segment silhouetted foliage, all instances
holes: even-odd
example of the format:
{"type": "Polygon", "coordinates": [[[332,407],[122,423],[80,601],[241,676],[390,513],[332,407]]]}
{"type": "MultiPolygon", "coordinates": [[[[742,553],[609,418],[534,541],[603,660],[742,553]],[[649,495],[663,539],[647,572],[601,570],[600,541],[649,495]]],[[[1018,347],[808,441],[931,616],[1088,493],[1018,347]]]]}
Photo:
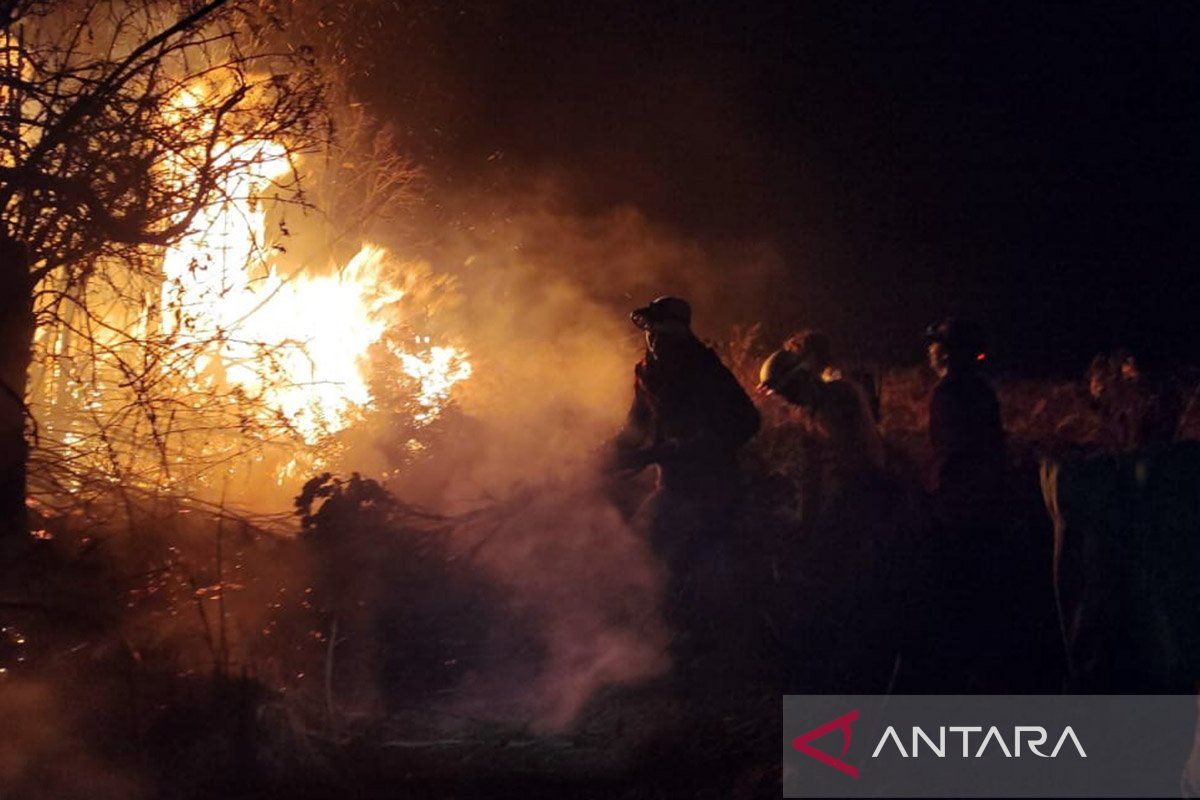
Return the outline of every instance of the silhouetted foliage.
{"type": "MultiPolygon", "coordinates": [[[[25,446],[21,422],[30,412],[24,402],[35,332],[56,325],[55,347],[43,353],[48,363],[63,354],[64,361],[39,365],[48,379],[43,393],[64,396],[74,369],[69,354],[77,347],[92,356],[92,384],[107,381],[134,389],[131,408],[167,464],[161,426],[171,414],[152,402],[167,349],[141,348],[145,359],[115,357],[126,374],[116,380],[95,377],[96,353],[111,356],[130,349],[129,331],[144,328],[152,340],[164,311],[151,302],[139,326],[137,307],[158,290],[161,251],[197,230],[206,210],[247,191],[244,181],[230,180],[280,147],[290,157],[318,146],[324,137],[322,84],[310,53],[282,42],[281,18],[246,0],[217,0],[180,7],[145,0],[65,3],[22,2],[5,5],[0,40],[0,105],[4,109],[0,143],[0,262],[5,290],[0,298],[0,376],[5,396],[0,408],[0,504],[6,533],[24,529],[25,446]],[[94,306],[97,288],[109,304],[133,301],[123,316],[94,306]]],[[[305,203],[294,172],[273,179],[268,190],[280,201],[305,203]]],[[[109,439],[94,449],[112,452],[116,444],[109,439]]]]}
{"type": "Polygon", "coordinates": [[[444,521],[400,502],[372,480],[353,474],[347,480],[325,473],[307,481],[295,502],[302,526],[301,540],[308,548],[313,578],[313,603],[324,616],[337,652],[330,657],[339,698],[358,704],[380,702],[385,706],[412,704],[448,688],[477,665],[501,601],[497,592],[469,561],[454,556],[444,521]]]}

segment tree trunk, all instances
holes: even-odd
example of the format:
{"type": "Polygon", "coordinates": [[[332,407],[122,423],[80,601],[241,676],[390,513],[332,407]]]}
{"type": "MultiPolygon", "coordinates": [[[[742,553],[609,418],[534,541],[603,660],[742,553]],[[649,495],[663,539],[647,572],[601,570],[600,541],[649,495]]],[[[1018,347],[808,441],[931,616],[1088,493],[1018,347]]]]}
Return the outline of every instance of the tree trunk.
{"type": "Polygon", "coordinates": [[[27,535],[29,527],[26,506],[26,468],[28,446],[25,436],[26,411],[25,398],[35,326],[32,304],[33,296],[26,250],[21,244],[0,232],[0,540],[12,541],[16,537],[27,535]]]}

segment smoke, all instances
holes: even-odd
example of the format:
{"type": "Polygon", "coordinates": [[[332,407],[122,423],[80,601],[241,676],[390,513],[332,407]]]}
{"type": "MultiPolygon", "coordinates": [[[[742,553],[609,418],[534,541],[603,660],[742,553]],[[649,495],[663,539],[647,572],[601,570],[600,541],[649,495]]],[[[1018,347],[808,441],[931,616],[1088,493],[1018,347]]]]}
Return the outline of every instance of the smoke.
{"type": "Polygon", "coordinates": [[[658,615],[658,596],[662,579],[661,568],[605,495],[591,481],[585,480],[547,482],[518,495],[499,519],[489,518],[458,533],[477,538],[475,560],[511,597],[507,611],[535,628],[542,646],[536,657],[502,651],[489,670],[463,686],[455,707],[474,716],[500,716],[531,721],[539,728],[555,729],[570,723],[594,692],[607,685],[635,682],[664,672],[670,666],[664,651],[670,637],[658,615]]]}
{"type": "MultiPolygon", "coordinates": [[[[646,488],[646,482],[606,475],[602,468],[604,447],[620,428],[633,395],[633,366],[642,353],[641,334],[629,323],[629,310],[662,293],[681,294],[693,303],[698,329],[719,334],[752,303],[779,265],[767,247],[742,247],[739,259],[727,259],[652,222],[632,206],[581,214],[551,180],[540,180],[508,192],[466,193],[420,210],[430,240],[417,246],[394,240],[387,243],[399,253],[412,253],[453,277],[453,300],[428,316],[436,336],[462,343],[470,352],[474,375],[456,390],[458,409],[423,433],[428,445],[402,468],[388,467],[388,488],[405,500],[452,515],[492,507],[455,532],[461,547],[511,597],[509,612],[533,626],[543,646],[536,658],[498,646],[486,674],[475,675],[463,688],[456,706],[472,713],[524,719],[552,729],[567,725],[600,687],[648,679],[670,668],[665,651],[670,637],[657,612],[665,571],[629,520],[646,488]]],[[[378,442],[358,441],[350,456],[359,466],[381,456],[378,442]]]]}
{"type": "Polygon", "coordinates": [[[629,323],[629,311],[658,295],[679,294],[693,303],[695,327],[702,336],[719,340],[735,325],[752,323],[758,299],[769,294],[782,265],[772,249],[763,243],[744,243],[720,253],[656,224],[631,205],[589,214],[580,212],[556,181],[544,178],[441,197],[417,212],[431,243],[391,242],[397,252],[415,254],[456,279],[454,309],[431,318],[438,336],[459,340],[470,351],[475,373],[455,395],[474,426],[465,455],[443,497],[431,498],[443,509],[458,509],[474,495],[495,495],[524,482],[542,480],[585,462],[619,429],[632,396],[632,369],[642,351],[641,334],[629,323]]]}
{"type": "Polygon", "coordinates": [[[44,682],[12,678],[0,675],[0,713],[8,721],[4,736],[0,738],[0,797],[19,797],[28,800],[51,800],[55,798],[87,797],[101,800],[149,796],[145,786],[126,771],[98,756],[72,720],[59,690],[44,682]]]}

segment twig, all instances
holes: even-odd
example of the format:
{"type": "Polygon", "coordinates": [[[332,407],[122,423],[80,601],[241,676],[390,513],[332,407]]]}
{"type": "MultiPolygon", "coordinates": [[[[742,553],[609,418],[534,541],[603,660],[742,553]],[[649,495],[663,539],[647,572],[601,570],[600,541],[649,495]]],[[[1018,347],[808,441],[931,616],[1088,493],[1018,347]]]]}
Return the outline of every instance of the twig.
{"type": "Polygon", "coordinates": [[[217,649],[213,637],[208,617],[203,605],[203,594],[195,579],[194,575],[188,572],[187,579],[192,589],[198,612],[203,628],[204,638],[214,662],[214,670],[219,670],[220,663],[217,649]]]}

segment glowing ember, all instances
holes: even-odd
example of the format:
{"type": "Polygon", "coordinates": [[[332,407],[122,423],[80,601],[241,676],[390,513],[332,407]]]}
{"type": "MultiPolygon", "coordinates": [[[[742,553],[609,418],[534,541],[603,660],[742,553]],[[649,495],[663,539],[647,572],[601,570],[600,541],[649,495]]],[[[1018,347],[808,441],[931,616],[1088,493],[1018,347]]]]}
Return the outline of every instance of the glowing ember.
{"type": "MultiPolygon", "coordinates": [[[[281,147],[260,147],[256,150],[232,148],[226,156],[246,164],[223,189],[227,201],[206,210],[196,232],[171,249],[164,258],[163,328],[190,342],[212,342],[208,356],[194,365],[196,380],[237,386],[278,412],[309,442],[347,426],[352,409],[372,401],[365,373],[365,355],[390,327],[400,322],[398,304],[406,295],[387,271],[388,252],[367,244],[346,264],[330,275],[282,277],[276,271],[265,248],[266,210],[253,198],[291,169],[281,147]]],[[[417,422],[432,420],[449,398],[452,387],[472,374],[466,354],[454,347],[433,345],[427,337],[419,337],[411,351],[388,344],[388,349],[416,384],[417,422]]]]}

